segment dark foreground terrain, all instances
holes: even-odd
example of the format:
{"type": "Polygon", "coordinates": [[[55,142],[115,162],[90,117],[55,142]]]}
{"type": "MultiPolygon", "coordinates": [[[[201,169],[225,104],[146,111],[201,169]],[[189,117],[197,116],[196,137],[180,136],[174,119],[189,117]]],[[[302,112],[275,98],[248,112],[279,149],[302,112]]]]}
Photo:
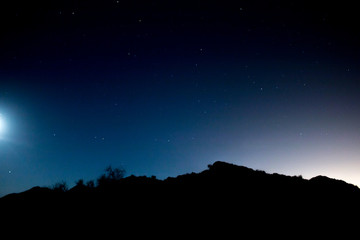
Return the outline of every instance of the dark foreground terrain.
{"type": "MultiPolygon", "coordinates": [[[[155,232],[166,229],[172,232],[171,236],[175,237],[179,234],[193,229],[211,235],[211,232],[236,231],[240,228],[244,230],[248,229],[258,229],[258,234],[265,234],[274,231],[290,231],[294,234],[304,234],[311,230],[323,230],[328,234],[347,224],[357,224],[359,214],[360,188],[342,181],[320,176],[307,180],[299,176],[288,176],[276,174],[271,174],[223,162],[216,162],[203,172],[181,175],[175,178],[168,178],[164,180],[159,180],[154,177],[139,177],[131,176],[119,179],[112,178],[111,174],[107,176],[103,176],[96,186],[88,186],[80,182],[72,189],[65,191],[40,187],[35,187],[25,192],[8,195],[0,199],[0,205],[3,216],[11,216],[13,221],[28,219],[28,224],[35,224],[38,220],[43,224],[51,224],[58,226],[58,221],[64,222],[62,227],[79,224],[87,226],[86,234],[100,227],[112,229],[132,230],[132,234],[144,234],[148,231],[155,232]]],[[[350,230],[352,225],[346,225],[350,230]]]]}

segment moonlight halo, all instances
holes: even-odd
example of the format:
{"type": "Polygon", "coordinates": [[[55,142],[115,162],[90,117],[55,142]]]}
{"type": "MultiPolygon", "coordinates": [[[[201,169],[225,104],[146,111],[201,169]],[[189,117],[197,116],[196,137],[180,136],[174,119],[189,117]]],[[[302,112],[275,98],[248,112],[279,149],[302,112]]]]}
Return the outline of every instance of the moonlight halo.
{"type": "Polygon", "coordinates": [[[3,133],[5,130],[6,126],[5,121],[1,114],[0,115],[0,133],[3,133]]]}

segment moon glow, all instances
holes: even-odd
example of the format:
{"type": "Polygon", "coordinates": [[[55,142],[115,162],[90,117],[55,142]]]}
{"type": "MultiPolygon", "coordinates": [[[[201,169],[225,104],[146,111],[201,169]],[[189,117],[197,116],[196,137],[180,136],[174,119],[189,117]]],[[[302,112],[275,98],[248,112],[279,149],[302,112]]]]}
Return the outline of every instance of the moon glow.
{"type": "Polygon", "coordinates": [[[1,114],[0,115],[0,133],[3,133],[5,130],[6,126],[5,121],[1,114]]]}

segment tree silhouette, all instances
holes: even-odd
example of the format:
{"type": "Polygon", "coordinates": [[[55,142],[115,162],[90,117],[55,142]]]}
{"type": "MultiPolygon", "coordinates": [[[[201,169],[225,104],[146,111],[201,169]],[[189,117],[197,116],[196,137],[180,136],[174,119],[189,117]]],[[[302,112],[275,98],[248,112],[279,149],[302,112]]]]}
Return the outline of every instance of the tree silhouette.
{"type": "Polygon", "coordinates": [[[76,183],[75,183],[77,187],[84,187],[85,186],[84,183],[83,179],[78,179],[80,180],[76,181],[76,183]]]}
{"type": "Polygon", "coordinates": [[[105,173],[100,176],[97,180],[97,185],[101,187],[106,185],[113,184],[124,178],[125,172],[126,171],[122,168],[114,168],[114,169],[110,166],[109,166],[105,169],[105,173]]]}
{"type": "Polygon", "coordinates": [[[68,191],[68,187],[65,181],[61,181],[59,182],[54,184],[52,188],[53,191],[61,193],[68,191]]]}
{"type": "Polygon", "coordinates": [[[95,186],[94,180],[91,180],[87,182],[86,185],[88,188],[94,188],[95,186]]]}

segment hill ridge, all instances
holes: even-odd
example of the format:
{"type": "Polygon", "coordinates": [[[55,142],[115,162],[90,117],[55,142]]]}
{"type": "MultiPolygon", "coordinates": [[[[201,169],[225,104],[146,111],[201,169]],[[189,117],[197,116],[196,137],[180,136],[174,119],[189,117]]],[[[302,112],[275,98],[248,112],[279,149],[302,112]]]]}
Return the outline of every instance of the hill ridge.
{"type": "Polygon", "coordinates": [[[0,199],[0,210],[4,218],[14,217],[16,222],[21,218],[26,217],[30,218],[26,223],[32,225],[36,230],[37,222],[32,220],[32,216],[40,216],[44,224],[63,221],[64,218],[75,226],[82,224],[86,226],[95,226],[107,231],[109,225],[120,229],[172,229],[176,232],[184,231],[189,233],[201,226],[209,230],[205,234],[212,235],[213,230],[222,234],[227,232],[230,225],[233,230],[246,226],[255,229],[283,229],[292,229],[297,232],[312,226],[319,231],[319,225],[327,229],[330,225],[335,229],[342,226],[348,230],[348,225],[360,214],[360,189],[343,181],[322,176],[318,176],[308,180],[298,176],[288,176],[275,173],[271,174],[262,171],[223,162],[215,162],[199,173],[188,173],[160,180],[155,177],[137,176],[132,175],[127,177],[118,179],[101,176],[100,185],[90,186],[80,183],[69,190],[40,187],[34,187],[21,193],[10,194],[0,199]]]}
{"type": "MultiPolygon", "coordinates": [[[[267,173],[262,170],[256,170],[243,166],[221,161],[217,161],[212,164],[209,164],[207,169],[197,173],[189,173],[181,174],[175,177],[169,177],[163,180],[156,179],[156,177],[136,176],[132,175],[118,180],[110,187],[114,187],[114,189],[107,188],[104,192],[114,191],[118,191],[118,188],[124,187],[127,185],[142,185],[150,187],[155,185],[180,184],[186,185],[187,184],[200,184],[204,185],[209,184],[224,184],[237,185],[240,187],[258,187],[261,185],[279,187],[282,185],[294,184],[298,183],[304,187],[311,187],[328,191],[352,192],[360,195],[360,189],[356,186],[347,182],[325,176],[319,175],[309,179],[304,179],[300,176],[292,176],[276,173],[267,173]]],[[[3,196],[0,200],[25,197],[25,198],[31,195],[53,194],[53,190],[47,187],[36,186],[19,193],[13,193],[3,196]]],[[[89,191],[94,191],[95,189],[104,190],[100,185],[92,188],[83,186],[75,186],[62,194],[89,191]]]]}

